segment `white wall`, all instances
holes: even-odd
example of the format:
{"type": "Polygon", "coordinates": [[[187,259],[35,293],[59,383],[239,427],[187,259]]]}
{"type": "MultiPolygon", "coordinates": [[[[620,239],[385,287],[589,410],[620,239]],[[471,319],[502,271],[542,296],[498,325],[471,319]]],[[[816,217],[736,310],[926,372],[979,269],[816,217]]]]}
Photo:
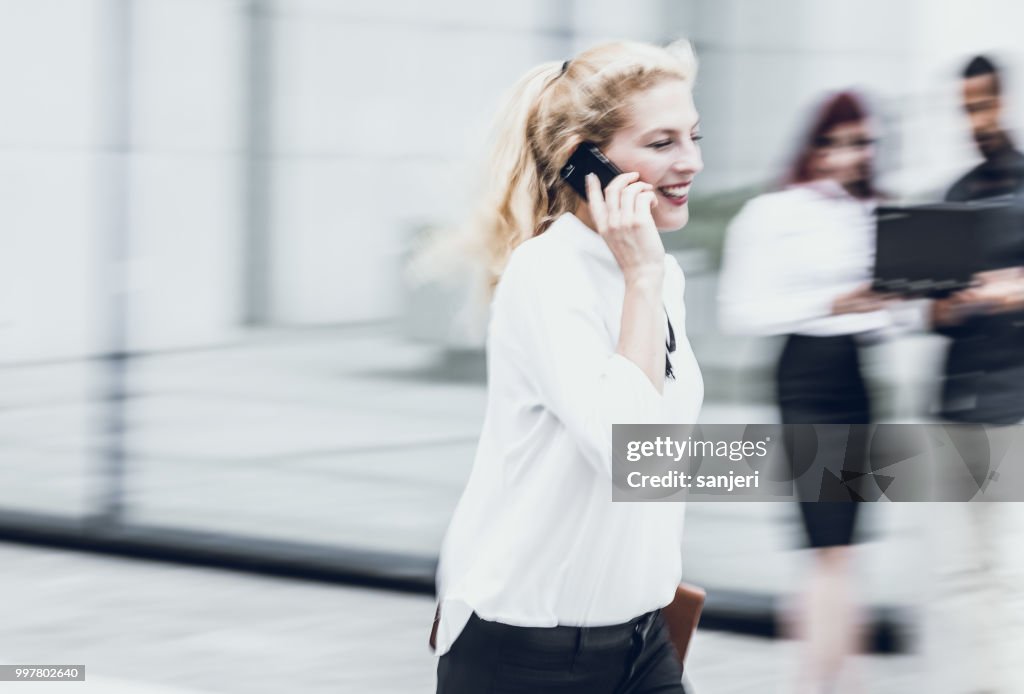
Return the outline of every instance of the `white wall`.
{"type": "Polygon", "coordinates": [[[400,312],[400,266],[410,228],[421,222],[457,218],[479,173],[475,170],[489,121],[503,91],[534,63],[557,56],[558,28],[551,28],[559,2],[477,3],[466,0],[428,3],[396,2],[337,3],[326,0],[294,0],[278,4],[275,66],[273,243],[276,272],[273,288],[273,317],[283,324],[314,324],[380,320],[400,312]]]}
{"type": "Polygon", "coordinates": [[[241,219],[244,131],[242,124],[244,102],[243,3],[239,0],[134,0],[133,144],[129,218],[133,277],[129,321],[132,345],[139,350],[219,343],[234,337],[242,306],[242,236],[241,219]]]}
{"type": "MultiPolygon", "coordinates": [[[[623,37],[661,41],[686,35],[696,42],[701,66],[696,97],[704,122],[706,168],[697,185],[705,193],[764,181],[776,175],[810,103],[825,90],[860,85],[899,115],[898,159],[909,168],[894,181],[900,191],[940,186],[969,163],[970,153],[950,76],[969,52],[991,49],[1014,58],[1024,9],[1009,0],[904,0],[689,0],[500,3],[387,1],[279,0],[273,1],[272,142],[270,320],[283,325],[339,324],[392,318],[402,312],[400,265],[413,226],[459,218],[477,180],[487,127],[503,91],[536,61],[565,58],[600,39],[623,37]]],[[[238,336],[244,297],[245,0],[135,0],[129,190],[131,347],[151,349],[222,343],[238,336]]],[[[0,9],[0,90],[5,102],[0,128],[0,363],[80,356],[102,349],[108,284],[120,271],[107,265],[106,175],[122,155],[106,148],[103,112],[109,106],[101,59],[105,0],[7,0],[0,9]]],[[[1024,71],[1011,79],[1012,92],[1024,93],[1024,71]]]]}
{"type": "Polygon", "coordinates": [[[142,349],[216,343],[229,338],[238,319],[239,197],[240,2],[236,0],[134,0],[134,52],[131,150],[127,156],[111,148],[105,119],[110,111],[110,85],[104,59],[109,38],[104,21],[112,5],[99,0],[23,0],[5,2],[0,20],[0,94],[4,94],[4,116],[0,123],[0,198],[3,202],[0,240],[0,363],[81,357],[105,348],[110,292],[120,286],[119,275],[126,272],[130,294],[130,348],[142,349]],[[130,257],[127,270],[110,264],[110,168],[127,163],[129,174],[130,257]]]}
{"type": "Polygon", "coordinates": [[[6,3],[0,16],[0,92],[4,101],[0,126],[0,360],[27,359],[46,354],[79,354],[96,339],[91,313],[95,303],[95,265],[88,260],[96,244],[93,177],[98,155],[94,148],[96,88],[95,2],[68,3],[62,0],[37,0],[30,2],[6,3]]]}

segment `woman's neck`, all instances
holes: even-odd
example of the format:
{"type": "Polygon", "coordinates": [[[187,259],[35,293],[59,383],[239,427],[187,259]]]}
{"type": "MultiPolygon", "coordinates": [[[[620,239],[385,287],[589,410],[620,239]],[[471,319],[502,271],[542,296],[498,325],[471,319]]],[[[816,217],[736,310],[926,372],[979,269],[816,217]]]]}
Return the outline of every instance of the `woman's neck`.
{"type": "Polygon", "coordinates": [[[586,201],[581,200],[572,212],[579,220],[596,233],[597,233],[597,226],[593,219],[590,210],[589,205],[586,201]]]}

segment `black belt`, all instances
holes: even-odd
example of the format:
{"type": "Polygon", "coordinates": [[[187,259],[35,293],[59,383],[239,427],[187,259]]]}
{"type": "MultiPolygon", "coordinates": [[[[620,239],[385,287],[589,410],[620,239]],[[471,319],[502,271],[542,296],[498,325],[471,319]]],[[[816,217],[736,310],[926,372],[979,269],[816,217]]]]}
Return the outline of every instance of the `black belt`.
{"type": "Polygon", "coordinates": [[[598,626],[572,626],[560,625],[552,627],[524,627],[483,620],[474,613],[470,618],[477,621],[477,628],[500,634],[504,643],[513,645],[517,643],[528,643],[532,645],[554,648],[575,648],[582,644],[593,647],[606,647],[625,646],[633,643],[636,636],[645,642],[656,621],[658,611],[654,610],[621,624],[598,626]]]}

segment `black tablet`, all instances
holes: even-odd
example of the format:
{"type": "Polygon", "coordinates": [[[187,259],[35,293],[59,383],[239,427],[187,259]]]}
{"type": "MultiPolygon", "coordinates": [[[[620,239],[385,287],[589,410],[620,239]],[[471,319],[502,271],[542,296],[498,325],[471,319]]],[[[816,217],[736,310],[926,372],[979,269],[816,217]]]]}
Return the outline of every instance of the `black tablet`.
{"type": "Polygon", "coordinates": [[[916,296],[941,297],[970,286],[973,274],[992,267],[991,247],[1007,234],[1015,219],[1008,203],[943,203],[902,207],[881,206],[876,209],[876,226],[877,240],[873,288],[877,291],[916,296]]]}

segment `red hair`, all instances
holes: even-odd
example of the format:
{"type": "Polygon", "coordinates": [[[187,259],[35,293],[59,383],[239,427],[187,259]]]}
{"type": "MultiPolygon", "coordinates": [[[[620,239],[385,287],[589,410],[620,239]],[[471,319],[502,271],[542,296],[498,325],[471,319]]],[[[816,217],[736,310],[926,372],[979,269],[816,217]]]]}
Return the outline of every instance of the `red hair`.
{"type": "Polygon", "coordinates": [[[787,175],[783,181],[783,186],[810,182],[816,178],[811,166],[816,150],[822,146],[827,133],[835,127],[843,124],[859,122],[868,119],[868,112],[863,100],[850,91],[843,91],[828,96],[818,108],[815,117],[803,138],[799,142],[799,148],[787,175]]]}

